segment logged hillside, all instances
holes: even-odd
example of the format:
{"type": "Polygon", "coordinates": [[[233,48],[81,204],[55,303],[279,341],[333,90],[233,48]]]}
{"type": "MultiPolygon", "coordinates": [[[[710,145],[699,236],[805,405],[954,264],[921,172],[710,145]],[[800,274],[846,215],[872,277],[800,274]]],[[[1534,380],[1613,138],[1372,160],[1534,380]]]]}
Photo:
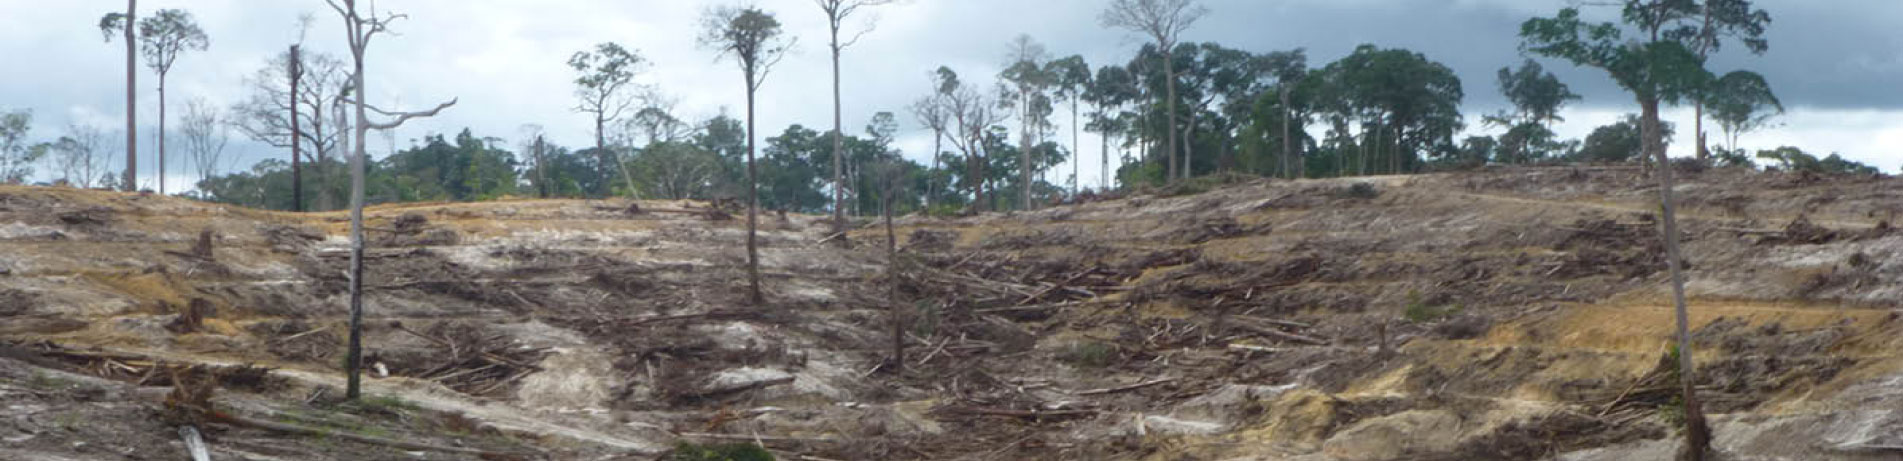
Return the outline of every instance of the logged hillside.
{"type": "MultiPolygon", "coordinates": [[[[225,365],[210,405],[225,413],[364,437],[319,437],[213,420],[206,436],[217,459],[648,459],[681,443],[754,442],[787,459],[1570,459],[1663,459],[1673,451],[1674,369],[1663,360],[1673,324],[1654,218],[1657,192],[1638,168],[1544,168],[1430,175],[1244,183],[1193,194],[1129,196],[1023,213],[897,220],[898,260],[887,263],[884,229],[867,222],[842,249],[815,216],[762,216],[766,306],[745,305],[744,223],[693,203],[641,202],[526,201],[388,206],[372,209],[366,331],[372,400],[338,403],[345,311],[343,215],[263,212],[159,197],[53,188],[0,187],[0,319],[0,459],[186,459],[173,426],[181,418],[163,396],[185,380],[171,364],[225,365]],[[904,368],[889,365],[895,295],[907,354],[904,368]],[[401,439],[456,451],[365,443],[361,438],[401,439]]],[[[1903,443],[1903,423],[1888,408],[1903,402],[1896,301],[1903,292],[1902,237],[1889,226],[1903,206],[1903,182],[1882,178],[1718,171],[1689,172],[1679,191],[1700,377],[1721,449],[1736,459],[1891,459],[1903,443]]]]}

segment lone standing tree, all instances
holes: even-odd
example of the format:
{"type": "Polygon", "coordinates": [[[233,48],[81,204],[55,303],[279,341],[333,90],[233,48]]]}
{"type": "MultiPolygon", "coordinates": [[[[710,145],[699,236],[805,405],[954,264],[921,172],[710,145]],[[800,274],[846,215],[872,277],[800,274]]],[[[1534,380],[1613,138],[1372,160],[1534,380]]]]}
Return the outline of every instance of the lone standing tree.
{"type": "Polygon", "coordinates": [[[625,181],[631,195],[638,198],[638,193],[631,176],[623,164],[607,149],[605,132],[607,124],[617,120],[633,105],[634,97],[628,93],[637,88],[632,81],[645,61],[640,55],[612,42],[597,44],[595,52],[581,51],[571,56],[568,65],[580,74],[575,81],[577,87],[575,92],[580,104],[574,110],[594,115],[596,150],[603,168],[612,163],[625,181]]]}
{"type": "Polygon", "coordinates": [[[1145,35],[1154,41],[1160,54],[1165,77],[1165,105],[1167,144],[1164,154],[1168,164],[1166,176],[1172,183],[1178,175],[1174,152],[1178,148],[1176,128],[1178,118],[1176,114],[1176,76],[1173,51],[1182,33],[1209,11],[1190,0],[1112,0],[1110,6],[1102,13],[1101,22],[1106,27],[1120,28],[1145,35]]]}
{"type": "MultiPolygon", "coordinates": [[[[363,255],[365,247],[363,233],[365,138],[370,129],[388,130],[396,128],[412,118],[433,116],[456,103],[453,99],[428,111],[407,113],[386,111],[368,106],[361,96],[357,96],[351,103],[355,110],[354,144],[350,161],[351,176],[350,257],[348,282],[350,313],[346,363],[347,383],[346,398],[354,400],[360,396],[363,255]],[[389,122],[371,123],[367,117],[368,110],[393,118],[389,122]]],[[[408,17],[400,14],[377,15],[375,11],[363,16],[356,9],[357,0],[325,0],[344,20],[353,67],[350,95],[365,94],[365,54],[371,39],[379,33],[387,33],[389,23],[408,17]]]]}
{"type": "MultiPolygon", "coordinates": [[[[814,0],[828,18],[833,82],[834,129],[833,134],[833,232],[837,234],[845,231],[843,188],[845,155],[843,139],[840,60],[842,50],[854,44],[872,28],[869,22],[867,28],[856,33],[852,38],[842,42],[839,38],[843,23],[859,9],[892,3],[893,0],[814,0]]],[[[839,239],[841,243],[848,239],[839,239]]]]}
{"type": "Polygon", "coordinates": [[[123,184],[123,191],[137,191],[136,170],[136,141],[137,137],[136,124],[136,66],[135,57],[137,51],[133,27],[128,26],[133,23],[136,15],[136,0],[129,0],[125,13],[108,13],[101,18],[98,26],[104,34],[106,42],[110,42],[115,29],[122,34],[126,49],[126,147],[127,161],[123,184]]]}
{"type": "MultiPolygon", "coordinates": [[[[1641,133],[1643,154],[1656,160],[1662,211],[1661,227],[1676,312],[1680,384],[1686,417],[1686,458],[1703,461],[1709,449],[1710,434],[1694,391],[1696,378],[1692,357],[1688,315],[1675,215],[1672,174],[1659,115],[1661,103],[1673,104],[1700,96],[1716,79],[1704,66],[1704,60],[1694,49],[1698,35],[1684,32],[1728,27],[1726,21],[1768,21],[1768,15],[1740,15],[1698,18],[1698,5],[1690,0],[1625,0],[1622,19],[1643,35],[1629,41],[1624,35],[1628,32],[1615,23],[1587,23],[1576,8],[1564,8],[1553,18],[1531,18],[1521,25],[1522,49],[1536,54],[1565,59],[1577,65],[1603,69],[1622,87],[1633,94],[1641,107],[1641,133]],[[1706,23],[1703,27],[1690,23],[1700,18],[1706,23]]],[[[1746,42],[1759,51],[1766,45],[1753,34],[1746,42]]]]}
{"type": "Polygon", "coordinates": [[[726,6],[710,10],[704,14],[702,44],[715,49],[721,57],[730,56],[737,62],[744,77],[747,111],[747,145],[748,231],[747,240],[749,291],[749,301],[755,305],[764,304],[759,277],[759,261],[757,247],[757,222],[758,192],[755,159],[755,97],[765,77],[792,46],[792,42],[784,38],[780,22],[771,14],[755,8],[726,6]]]}
{"type": "MultiPolygon", "coordinates": [[[[162,196],[165,192],[166,142],[166,77],[180,54],[188,50],[203,51],[209,48],[209,38],[192,18],[189,12],[173,9],[164,9],[156,12],[154,16],[139,21],[136,25],[147,67],[154,71],[158,78],[159,112],[158,139],[158,191],[162,196]]],[[[108,14],[99,26],[111,36],[110,32],[116,29],[131,29],[131,16],[130,12],[125,15],[108,14]]],[[[127,31],[128,41],[132,35],[127,31]]]]}

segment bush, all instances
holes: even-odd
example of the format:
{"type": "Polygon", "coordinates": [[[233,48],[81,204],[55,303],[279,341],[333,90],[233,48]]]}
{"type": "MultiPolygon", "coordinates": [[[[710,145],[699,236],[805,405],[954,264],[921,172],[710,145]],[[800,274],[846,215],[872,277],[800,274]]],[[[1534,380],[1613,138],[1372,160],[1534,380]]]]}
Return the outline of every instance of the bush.
{"type": "Polygon", "coordinates": [[[667,461],[771,461],[775,459],[771,453],[758,445],[747,443],[710,444],[706,445],[682,442],[660,459],[667,461]]]}
{"type": "Polygon", "coordinates": [[[1358,182],[1338,192],[1337,197],[1351,199],[1370,200],[1378,197],[1380,193],[1371,183],[1363,182],[1358,182]]]}
{"type": "Polygon", "coordinates": [[[1103,368],[1113,365],[1120,357],[1120,352],[1115,345],[1097,341],[1080,341],[1066,346],[1058,352],[1056,358],[1061,361],[1080,368],[1103,368]]]}
{"type": "Polygon", "coordinates": [[[1403,316],[1412,323],[1427,323],[1446,319],[1462,311],[1465,306],[1457,305],[1433,305],[1424,301],[1418,291],[1410,291],[1407,296],[1408,300],[1403,316]]]}

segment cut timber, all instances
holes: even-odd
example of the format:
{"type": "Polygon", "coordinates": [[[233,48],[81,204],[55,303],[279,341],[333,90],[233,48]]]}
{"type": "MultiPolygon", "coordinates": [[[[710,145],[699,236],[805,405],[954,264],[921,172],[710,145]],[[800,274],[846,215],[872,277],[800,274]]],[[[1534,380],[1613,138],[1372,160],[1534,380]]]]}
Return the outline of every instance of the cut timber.
{"type": "Polygon", "coordinates": [[[1320,346],[1328,345],[1329,341],[1325,339],[1298,334],[1285,332],[1269,327],[1256,324],[1237,317],[1232,323],[1233,327],[1244,330],[1248,332],[1278,340],[1320,346]]]}
{"type": "Polygon", "coordinates": [[[685,396],[691,398],[704,398],[717,397],[741,393],[794,382],[796,378],[792,376],[755,381],[715,387],[699,391],[685,396]]]}
{"type": "Polygon", "coordinates": [[[1163,378],[1129,385],[1109,388],[1089,390],[1078,392],[1078,395],[1098,395],[1115,393],[1128,391],[1152,386],[1172,382],[1176,379],[1173,378],[1163,378]]]}
{"type": "Polygon", "coordinates": [[[236,426],[253,428],[295,435],[318,437],[333,437],[356,442],[412,450],[417,450],[474,455],[487,459],[506,459],[526,457],[528,453],[512,453],[457,447],[440,446],[362,435],[346,431],[329,430],[254,419],[227,413],[214,411],[207,413],[211,420],[236,426]]]}
{"type": "Polygon", "coordinates": [[[1094,415],[1098,412],[1094,410],[1025,410],[967,407],[952,407],[948,410],[954,413],[989,416],[998,416],[1036,419],[1050,417],[1073,417],[1094,415]]]}

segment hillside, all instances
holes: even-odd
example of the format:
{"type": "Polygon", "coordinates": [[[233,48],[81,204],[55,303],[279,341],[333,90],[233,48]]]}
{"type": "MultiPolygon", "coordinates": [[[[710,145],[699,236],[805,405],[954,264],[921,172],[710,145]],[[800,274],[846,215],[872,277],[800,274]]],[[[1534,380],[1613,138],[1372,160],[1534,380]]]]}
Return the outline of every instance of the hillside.
{"type": "MultiPolygon", "coordinates": [[[[868,223],[841,249],[812,215],[761,216],[767,306],[745,305],[744,225],[688,203],[644,201],[633,215],[625,202],[543,200],[397,205],[372,208],[365,342],[372,371],[366,404],[337,404],[345,315],[345,215],[265,212],[161,197],[55,188],[0,189],[0,441],[0,459],[187,459],[162,397],[181,379],[165,363],[262,366],[269,374],[222,373],[212,406],[244,417],[464,451],[404,448],[213,422],[206,436],[215,459],[650,459],[682,442],[760,442],[784,459],[1543,459],[1666,459],[1674,449],[1671,368],[1663,361],[1673,323],[1654,218],[1657,192],[1637,168],[1544,168],[1424,175],[1243,183],[1192,194],[1120,197],[1023,213],[898,220],[898,284],[889,285],[884,230],[868,223]],[[893,292],[903,300],[906,368],[888,367],[893,292]]],[[[1903,422],[1888,409],[1903,402],[1902,324],[1893,310],[1903,290],[1902,237],[1890,228],[1903,203],[1903,180],[1717,170],[1690,172],[1679,189],[1700,377],[1720,449],[1736,459],[1892,459],[1903,442],[1903,422]]]]}

